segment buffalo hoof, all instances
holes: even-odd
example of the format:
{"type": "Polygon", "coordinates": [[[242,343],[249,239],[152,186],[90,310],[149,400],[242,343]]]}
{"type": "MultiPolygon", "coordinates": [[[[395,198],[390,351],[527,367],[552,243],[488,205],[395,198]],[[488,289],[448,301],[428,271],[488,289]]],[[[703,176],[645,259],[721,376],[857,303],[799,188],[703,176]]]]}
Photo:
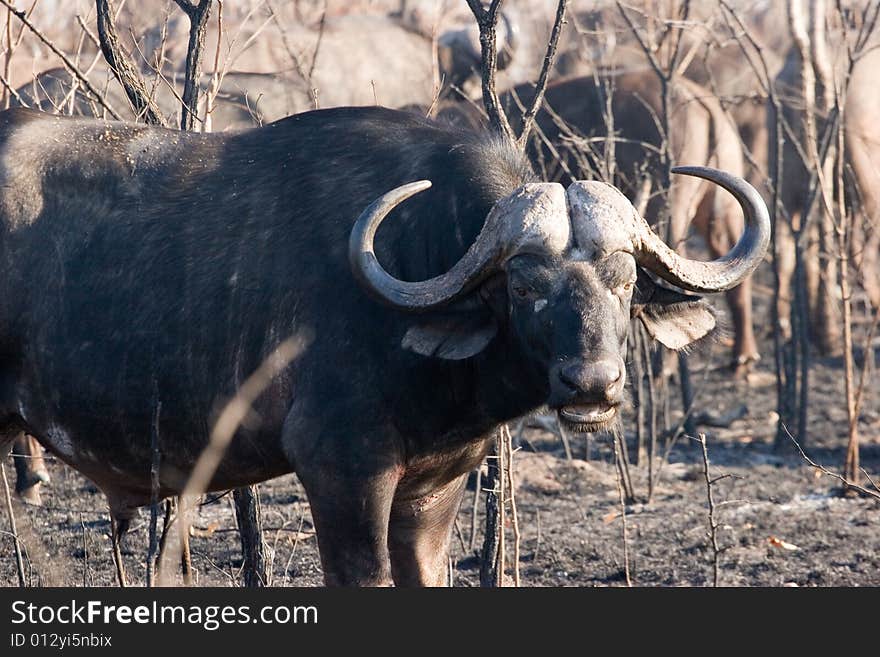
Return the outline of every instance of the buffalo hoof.
{"type": "Polygon", "coordinates": [[[16,491],[21,500],[25,503],[32,506],[41,506],[42,502],[39,481],[16,491]]]}
{"type": "Polygon", "coordinates": [[[34,484],[38,483],[47,484],[51,483],[51,478],[47,470],[40,468],[41,469],[34,470],[31,474],[32,479],[34,484]]]}
{"type": "Polygon", "coordinates": [[[736,357],[730,366],[734,379],[739,380],[746,380],[756,367],[761,358],[759,354],[756,353],[752,354],[746,354],[736,357]]]}

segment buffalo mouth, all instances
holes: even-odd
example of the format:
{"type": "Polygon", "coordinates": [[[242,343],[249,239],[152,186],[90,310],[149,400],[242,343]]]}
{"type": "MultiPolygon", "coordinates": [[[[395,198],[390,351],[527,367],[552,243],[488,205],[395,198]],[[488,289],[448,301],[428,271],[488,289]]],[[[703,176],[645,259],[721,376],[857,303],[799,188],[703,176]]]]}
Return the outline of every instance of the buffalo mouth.
{"type": "Polygon", "coordinates": [[[567,431],[579,433],[589,433],[599,431],[608,428],[617,415],[618,405],[614,403],[603,402],[599,403],[583,403],[566,405],[557,409],[557,414],[560,422],[567,431]]]}

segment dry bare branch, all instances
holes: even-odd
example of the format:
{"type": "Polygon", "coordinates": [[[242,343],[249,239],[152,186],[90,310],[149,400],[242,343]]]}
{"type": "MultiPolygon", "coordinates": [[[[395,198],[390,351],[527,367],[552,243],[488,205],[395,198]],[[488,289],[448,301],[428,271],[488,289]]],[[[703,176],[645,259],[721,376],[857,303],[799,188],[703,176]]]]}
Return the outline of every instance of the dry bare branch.
{"type": "Polygon", "coordinates": [[[521,584],[521,580],[519,564],[520,562],[520,550],[521,538],[515,492],[516,492],[516,486],[513,462],[514,447],[509,427],[506,423],[503,427],[503,437],[505,445],[507,484],[511,513],[511,524],[513,535],[513,569],[514,585],[518,588],[521,584]]]}
{"type": "MultiPolygon", "coordinates": [[[[7,48],[4,54],[4,69],[3,76],[7,81],[11,76],[11,69],[12,59],[15,51],[20,44],[24,35],[25,25],[20,26],[17,36],[14,41],[12,37],[12,14],[15,12],[11,9],[7,8],[6,22],[5,27],[7,48]]],[[[10,106],[10,95],[4,91],[3,98],[3,108],[7,110],[10,106]]],[[[30,17],[36,7],[38,0],[34,0],[29,8],[24,14],[26,18],[30,17]]],[[[5,90],[10,90],[9,86],[5,84],[5,90]]]]}
{"type": "Polygon", "coordinates": [[[498,572],[503,570],[503,566],[499,559],[499,550],[500,536],[504,529],[500,525],[500,509],[498,490],[500,483],[499,467],[500,455],[497,442],[493,450],[487,457],[487,475],[483,483],[483,489],[486,493],[486,503],[485,528],[480,562],[480,587],[496,587],[498,582],[498,572]]]}
{"type": "Polygon", "coordinates": [[[98,35],[104,57],[117,79],[123,87],[129,100],[137,115],[142,117],[145,123],[154,125],[167,126],[166,121],[157,105],[150,98],[143,80],[138,71],[130,61],[119,40],[114,21],[114,9],[110,0],[96,0],[98,35]]]}
{"type": "Polygon", "coordinates": [[[15,518],[8,481],[5,470],[5,464],[0,461],[0,475],[2,475],[2,480],[4,491],[4,496],[6,508],[10,529],[10,534],[13,541],[19,587],[25,587],[24,567],[15,518]]]}
{"type": "Polygon", "coordinates": [[[220,58],[221,46],[223,35],[223,0],[218,0],[217,35],[217,44],[215,50],[210,84],[206,94],[205,107],[205,111],[202,123],[202,130],[209,133],[212,129],[212,117],[215,107],[216,98],[219,93],[222,80],[225,70],[220,71],[220,58]]]}
{"type": "Polygon", "coordinates": [[[124,562],[121,550],[121,541],[123,532],[121,531],[120,522],[111,512],[111,541],[112,555],[115,567],[118,586],[125,589],[128,585],[124,562]]]}
{"type": "Polygon", "coordinates": [[[0,0],[0,5],[4,6],[13,14],[43,43],[57,56],[61,59],[63,64],[73,76],[77,78],[84,87],[87,93],[91,96],[108,111],[113,118],[120,120],[120,116],[109,103],[104,95],[95,88],[72,61],[38,28],[29,20],[26,12],[18,10],[6,0],[0,0]]]}
{"type": "Polygon", "coordinates": [[[709,467],[709,460],[705,433],[698,434],[698,440],[701,446],[704,480],[706,484],[706,490],[708,506],[708,524],[709,530],[707,534],[711,545],[713,557],[713,587],[719,587],[719,566],[721,550],[718,541],[718,530],[719,524],[715,516],[716,508],[713,492],[713,484],[725,477],[725,474],[714,480],[710,478],[709,467]]]}
{"type": "Polygon", "coordinates": [[[497,29],[498,13],[504,0],[493,0],[487,9],[484,9],[480,0],[466,0],[476,20],[479,28],[482,59],[482,94],[491,129],[498,134],[516,143],[516,137],[504,112],[496,88],[497,60],[497,29]]]}
{"type": "Polygon", "coordinates": [[[264,587],[269,586],[265,553],[266,549],[263,539],[263,532],[259,497],[256,486],[239,487],[233,491],[234,500],[244,561],[242,567],[242,576],[246,587],[264,587]]]}
{"type": "Polygon", "coordinates": [[[13,88],[4,74],[0,74],[0,85],[2,85],[4,89],[4,93],[7,94],[7,101],[9,97],[14,98],[18,106],[27,108],[28,105],[14,87],[13,88]]]}
{"type": "Polygon", "coordinates": [[[834,478],[841,482],[844,488],[855,491],[861,494],[872,498],[876,500],[880,500],[880,490],[874,491],[852,482],[842,475],[832,471],[810,459],[801,446],[785,425],[782,425],[785,433],[795,446],[803,459],[812,467],[823,474],[834,478]]]}
{"type": "Polygon", "coordinates": [[[617,476],[616,478],[619,503],[621,511],[622,527],[622,535],[624,558],[624,574],[626,583],[628,587],[632,587],[632,580],[630,571],[629,554],[628,531],[626,511],[626,505],[622,474],[621,453],[622,452],[620,444],[621,438],[619,432],[615,432],[613,437],[617,476]]]}
{"type": "Polygon", "coordinates": [[[151,494],[150,517],[148,539],[148,549],[146,565],[146,587],[154,586],[155,561],[158,548],[157,525],[160,499],[159,494],[160,483],[159,478],[161,456],[159,446],[159,422],[161,414],[161,403],[158,399],[157,384],[154,378],[154,410],[151,435],[151,467],[150,471],[151,487],[151,494]]]}
{"type": "MultiPolygon", "coordinates": [[[[190,524],[187,507],[185,501],[194,500],[206,491],[230,444],[238,428],[251,411],[253,405],[271,381],[299,355],[305,347],[305,339],[298,337],[292,337],[281,343],[273,352],[242,385],[234,397],[225,405],[214,425],[207,445],[200,455],[180,496],[179,522],[181,535],[188,534],[190,524]]],[[[160,557],[160,573],[168,572],[165,564],[172,560],[171,549],[160,557]]],[[[174,559],[181,554],[178,552],[174,559]]]]}
{"type": "Polygon", "coordinates": [[[525,149],[534,120],[542,104],[549,76],[556,59],[559,39],[564,25],[568,0],[559,0],[553,26],[532,102],[529,107],[522,115],[520,134],[516,142],[521,149],[525,149]]]}
{"type": "Polygon", "coordinates": [[[212,0],[200,0],[197,5],[189,0],[175,0],[176,3],[187,16],[190,22],[189,39],[186,62],[180,126],[182,130],[192,130],[198,109],[199,81],[201,73],[201,58],[205,40],[206,30],[212,6],[212,0]]]}

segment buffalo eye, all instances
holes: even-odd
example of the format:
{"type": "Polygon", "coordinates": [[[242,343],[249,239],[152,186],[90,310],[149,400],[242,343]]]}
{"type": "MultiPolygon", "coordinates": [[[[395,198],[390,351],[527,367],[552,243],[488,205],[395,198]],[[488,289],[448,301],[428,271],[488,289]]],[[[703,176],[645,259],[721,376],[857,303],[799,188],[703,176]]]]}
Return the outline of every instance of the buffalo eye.
{"type": "Polygon", "coordinates": [[[514,292],[516,296],[523,299],[527,298],[530,294],[530,290],[528,288],[520,286],[514,287],[514,292]]]}
{"type": "Polygon", "coordinates": [[[612,291],[615,295],[621,298],[621,299],[629,297],[633,289],[634,285],[634,281],[628,281],[616,287],[612,291]]]}

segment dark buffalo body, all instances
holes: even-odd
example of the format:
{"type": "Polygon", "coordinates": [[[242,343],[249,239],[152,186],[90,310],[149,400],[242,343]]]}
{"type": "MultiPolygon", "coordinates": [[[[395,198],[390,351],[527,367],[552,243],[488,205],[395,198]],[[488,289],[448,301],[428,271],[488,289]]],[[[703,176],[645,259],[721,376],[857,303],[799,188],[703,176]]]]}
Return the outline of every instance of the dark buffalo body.
{"type": "Polygon", "coordinates": [[[342,431],[356,442],[392,417],[414,442],[405,448],[416,453],[454,431],[464,441],[482,433],[500,418],[525,408],[540,391],[504,388],[518,364],[505,360],[502,347],[482,357],[512,371],[479,389],[472,374],[487,363],[432,361],[398,348],[412,318],[379,306],[354,284],[345,254],[351,225],[365,206],[385,190],[421,178],[432,178],[435,187],[400,209],[379,233],[383,264],[403,278],[424,279],[447,270],[473,241],[494,202],[530,178],[528,166],[504,146],[385,109],[335,109],[294,116],[258,130],[229,135],[203,135],[48,116],[21,110],[2,114],[2,310],[3,414],[8,420],[22,419],[65,459],[67,446],[77,447],[76,463],[96,478],[149,494],[150,429],[158,406],[163,481],[185,475],[204,446],[218,407],[283,339],[299,334],[309,345],[296,363],[261,397],[254,417],[238,434],[213,483],[215,489],[256,481],[294,469],[293,455],[281,445],[282,426],[293,405],[297,432],[306,435],[310,449],[322,449],[322,436],[342,431]],[[464,422],[459,409],[472,409],[464,422]]]}

